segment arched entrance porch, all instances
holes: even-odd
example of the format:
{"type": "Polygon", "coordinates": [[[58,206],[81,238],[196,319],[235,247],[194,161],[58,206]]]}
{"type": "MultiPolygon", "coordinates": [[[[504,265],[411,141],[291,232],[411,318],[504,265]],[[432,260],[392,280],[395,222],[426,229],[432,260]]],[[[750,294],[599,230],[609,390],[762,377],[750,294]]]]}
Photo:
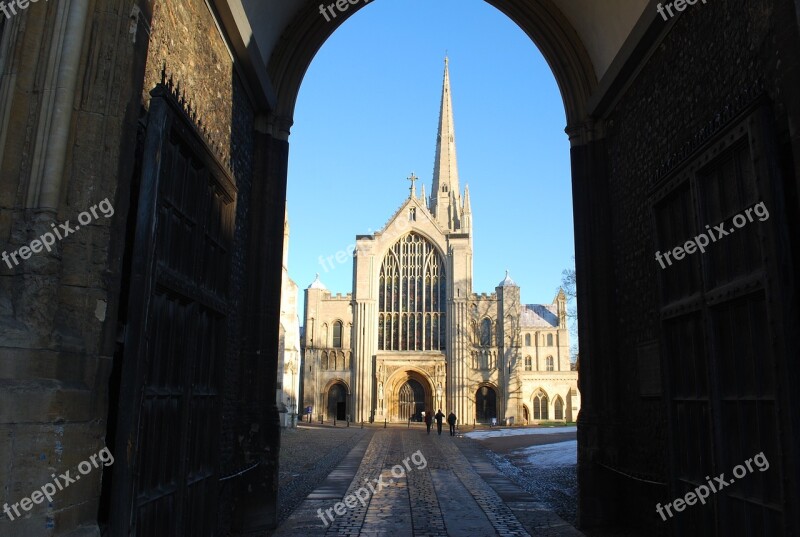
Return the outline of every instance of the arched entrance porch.
{"type": "Polygon", "coordinates": [[[386,399],[386,420],[398,422],[417,421],[422,420],[422,412],[436,412],[435,405],[433,384],[426,374],[420,371],[410,369],[400,371],[387,380],[386,399]]]}

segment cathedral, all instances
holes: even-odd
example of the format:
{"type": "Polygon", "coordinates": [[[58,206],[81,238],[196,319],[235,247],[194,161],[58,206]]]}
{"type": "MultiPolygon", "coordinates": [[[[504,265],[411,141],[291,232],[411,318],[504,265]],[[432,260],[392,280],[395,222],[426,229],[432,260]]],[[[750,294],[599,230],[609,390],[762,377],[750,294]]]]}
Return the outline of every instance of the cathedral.
{"type": "Polygon", "coordinates": [[[353,293],[333,295],[318,278],[305,290],[304,334],[302,339],[303,369],[303,406],[315,419],[402,422],[421,419],[423,411],[455,412],[461,424],[502,422],[519,424],[547,421],[575,422],[580,406],[576,372],[571,369],[565,295],[561,290],[550,304],[522,304],[520,290],[508,273],[491,294],[473,292],[473,218],[468,185],[461,193],[457,164],[454,125],[448,63],[446,58],[431,194],[417,193],[413,173],[408,197],[379,232],[355,237],[353,293]]]}

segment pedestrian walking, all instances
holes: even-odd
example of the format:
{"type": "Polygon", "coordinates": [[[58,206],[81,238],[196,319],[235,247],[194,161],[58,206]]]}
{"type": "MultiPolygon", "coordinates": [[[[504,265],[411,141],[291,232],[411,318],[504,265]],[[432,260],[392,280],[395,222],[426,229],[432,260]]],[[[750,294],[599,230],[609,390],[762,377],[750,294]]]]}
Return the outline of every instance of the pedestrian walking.
{"type": "Polygon", "coordinates": [[[433,419],[431,414],[430,412],[426,412],[425,414],[425,418],[424,418],[427,430],[427,433],[429,436],[430,432],[433,419]]]}
{"type": "Polygon", "coordinates": [[[441,435],[442,430],[443,420],[445,416],[442,412],[440,408],[435,416],[435,418],[437,425],[438,436],[439,435],[441,435]]]}
{"type": "Polygon", "coordinates": [[[457,418],[455,414],[451,411],[447,417],[447,421],[449,425],[450,436],[455,436],[455,427],[457,420],[457,418]]]}

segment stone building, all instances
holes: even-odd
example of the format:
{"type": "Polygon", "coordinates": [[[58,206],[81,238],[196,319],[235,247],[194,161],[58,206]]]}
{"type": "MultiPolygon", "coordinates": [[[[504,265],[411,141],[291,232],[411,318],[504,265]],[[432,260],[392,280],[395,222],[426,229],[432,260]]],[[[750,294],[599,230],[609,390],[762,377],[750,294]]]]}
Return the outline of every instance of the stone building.
{"type": "Polygon", "coordinates": [[[454,411],[463,424],[515,418],[518,422],[575,421],[580,406],[576,373],[570,368],[568,331],[566,325],[566,299],[562,290],[549,305],[521,303],[520,289],[507,274],[491,295],[473,293],[473,218],[468,185],[462,198],[457,164],[454,119],[448,64],[446,58],[431,193],[417,195],[413,173],[408,197],[380,231],[357,238],[354,259],[353,294],[331,295],[318,278],[305,290],[304,405],[317,409],[316,414],[332,419],[363,421],[398,421],[421,420],[423,411],[454,411]]]}
{"type": "Polygon", "coordinates": [[[290,233],[290,228],[287,216],[285,223],[283,245],[283,255],[279,344],[277,368],[278,374],[278,380],[276,388],[276,400],[281,418],[282,427],[292,426],[296,420],[299,408],[301,366],[300,327],[298,312],[299,287],[288,275],[288,252],[290,233]]]}
{"type": "MultiPolygon", "coordinates": [[[[109,445],[116,462],[91,473],[15,521],[0,516],[0,535],[185,535],[261,534],[276,523],[280,426],[276,400],[287,163],[299,87],[311,62],[332,33],[347,31],[347,19],[381,3],[360,1],[326,22],[313,0],[61,0],[31,3],[0,21],[0,253],[17,253],[19,263],[0,261],[0,502],[12,504],[109,445]],[[94,219],[47,250],[33,241],[108,197],[114,216],[94,219]]],[[[648,0],[487,0],[530,37],[550,65],[563,99],[570,147],[581,356],[578,431],[579,524],[584,527],[628,526],[645,535],[800,536],[800,333],[798,279],[800,260],[800,0],[721,0],[681,4],[667,21],[648,0]],[[762,202],[770,218],[743,228],[663,270],[654,257],[762,202]],[[654,510],[762,452],[771,464],[665,521],[654,510]]]]}

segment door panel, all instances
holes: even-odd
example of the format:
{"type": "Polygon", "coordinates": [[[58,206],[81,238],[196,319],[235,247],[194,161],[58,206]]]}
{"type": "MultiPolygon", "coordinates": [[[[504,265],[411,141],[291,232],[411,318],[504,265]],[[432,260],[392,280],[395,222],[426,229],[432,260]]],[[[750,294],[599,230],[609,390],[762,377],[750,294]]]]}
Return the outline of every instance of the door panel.
{"type": "Polygon", "coordinates": [[[770,221],[753,215],[752,206],[762,202],[770,211],[778,206],[767,187],[780,181],[770,177],[762,159],[756,158],[768,135],[757,119],[766,113],[762,107],[722,133],[714,142],[658,185],[652,200],[657,252],[666,252],[703,233],[709,237],[707,247],[657,269],[660,284],[662,343],[668,390],[672,477],[670,494],[676,499],[724,473],[727,481],[735,468],[762,452],[769,462],[770,469],[750,471],[709,498],[706,505],[695,505],[671,519],[674,534],[734,535],[753,536],[781,534],[785,519],[781,505],[785,500],[780,481],[782,461],[780,414],[778,406],[776,347],[777,334],[770,329],[777,324],[779,308],[771,307],[766,297],[780,295],[768,246],[782,230],[777,223],[778,213],[770,221]],[[740,216],[751,212],[743,226],[740,216]]]}
{"type": "Polygon", "coordinates": [[[227,348],[228,285],[236,200],[236,191],[229,171],[214,156],[168,87],[160,84],[152,93],[142,160],[142,171],[131,274],[130,296],[123,354],[123,381],[120,391],[120,426],[116,444],[118,454],[112,489],[112,523],[115,535],[211,536],[215,527],[218,498],[219,438],[222,401],[219,384],[227,348]]]}

